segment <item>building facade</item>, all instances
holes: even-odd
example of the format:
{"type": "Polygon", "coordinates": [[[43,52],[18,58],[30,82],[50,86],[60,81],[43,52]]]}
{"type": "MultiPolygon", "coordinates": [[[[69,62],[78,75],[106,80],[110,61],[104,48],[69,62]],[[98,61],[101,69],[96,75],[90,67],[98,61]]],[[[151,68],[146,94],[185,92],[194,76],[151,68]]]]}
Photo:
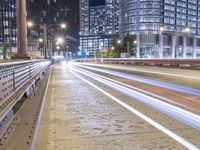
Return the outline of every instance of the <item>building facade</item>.
{"type": "Polygon", "coordinates": [[[4,43],[9,43],[13,46],[11,47],[16,47],[17,38],[16,21],[16,0],[1,0],[0,3],[0,45],[2,45],[4,43]]]}
{"type": "Polygon", "coordinates": [[[90,25],[89,27],[90,31],[90,35],[101,35],[105,34],[106,22],[105,23],[106,11],[106,7],[104,6],[97,6],[95,7],[90,7],[90,25]]]}
{"type": "Polygon", "coordinates": [[[79,14],[80,22],[80,36],[89,35],[89,13],[90,7],[89,0],[80,0],[79,3],[80,3],[79,6],[80,7],[79,10],[80,16],[79,14]]]}
{"type": "Polygon", "coordinates": [[[135,43],[137,43],[135,47],[136,55],[135,57],[141,58],[195,58],[200,57],[200,1],[198,0],[135,0],[120,0],[120,33],[124,36],[131,36],[135,37],[135,43]]]}
{"type": "Polygon", "coordinates": [[[121,0],[106,0],[105,5],[106,3],[106,33],[111,34],[118,34],[119,32],[119,1],[121,0]]]}
{"type": "Polygon", "coordinates": [[[84,52],[102,52],[107,48],[111,46],[113,40],[113,36],[118,33],[119,29],[119,0],[105,0],[105,4],[97,6],[91,6],[89,0],[80,0],[80,50],[84,52]]]}

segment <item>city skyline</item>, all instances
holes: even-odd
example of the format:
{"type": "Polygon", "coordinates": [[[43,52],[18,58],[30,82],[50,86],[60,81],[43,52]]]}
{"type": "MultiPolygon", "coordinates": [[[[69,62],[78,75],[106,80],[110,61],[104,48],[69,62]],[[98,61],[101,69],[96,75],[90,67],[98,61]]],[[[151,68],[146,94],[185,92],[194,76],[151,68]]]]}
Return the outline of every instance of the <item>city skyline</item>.
{"type": "Polygon", "coordinates": [[[147,149],[151,150],[166,149],[180,150],[185,149],[200,150],[200,13],[200,0],[0,0],[0,150],[134,150],[147,149]]]}
{"type": "MultiPolygon", "coordinates": [[[[130,55],[134,54],[133,58],[134,57],[141,58],[193,58],[200,57],[200,41],[199,37],[200,33],[200,12],[198,11],[200,7],[200,3],[198,0],[188,1],[170,1],[166,0],[165,2],[150,0],[152,1],[142,1],[124,0],[118,1],[106,0],[105,5],[97,6],[90,6],[86,0],[85,7],[81,7],[86,12],[80,11],[80,16],[83,17],[80,21],[80,25],[85,27],[80,27],[80,33],[83,38],[84,36],[84,44],[82,38],[80,41],[82,51],[90,51],[95,49],[100,51],[99,46],[93,46],[91,49],[91,45],[95,45],[95,40],[92,40],[92,35],[95,35],[94,39],[102,34],[106,35],[110,33],[115,35],[120,34],[122,42],[125,39],[133,39],[136,44],[129,43],[127,47],[127,51],[130,55]],[[105,7],[105,10],[100,11],[98,9],[105,7]],[[100,21],[103,17],[104,22],[100,23],[100,21]],[[86,36],[90,37],[90,39],[86,40],[86,36]],[[114,32],[113,27],[116,27],[115,31],[114,32]],[[105,11],[105,15],[103,12],[105,11]]],[[[104,45],[103,47],[110,48],[112,42],[108,45],[104,45]]]]}
{"type": "MultiPolygon", "coordinates": [[[[41,1],[37,0],[27,0],[27,6],[28,12],[27,21],[32,21],[36,26],[33,28],[28,28],[28,35],[32,34],[37,37],[41,37],[43,34],[39,26],[46,22],[49,27],[49,35],[61,32],[58,25],[62,23],[66,23],[68,28],[67,32],[67,36],[76,39],[75,45],[72,49],[76,51],[80,50],[84,52],[101,51],[102,47],[106,49],[113,47],[115,37],[119,36],[124,48],[123,51],[129,53],[130,57],[147,58],[195,58],[200,56],[200,38],[199,40],[200,32],[200,14],[199,10],[200,4],[199,0],[177,1],[169,1],[167,0],[163,2],[154,0],[150,1],[116,0],[103,0],[99,1],[91,0],[85,0],[79,1],[80,3],[79,10],[77,4],[78,0],[74,1],[52,0],[41,1]],[[134,45],[130,40],[130,39],[134,40],[134,45]],[[124,43],[124,41],[130,42],[132,43],[124,43]],[[43,15],[45,11],[46,16],[43,15]]],[[[13,0],[1,1],[1,17],[0,43],[1,45],[6,42],[10,43],[14,49],[17,41],[15,3],[13,0]],[[7,17],[2,13],[8,9],[12,15],[7,17]]]]}

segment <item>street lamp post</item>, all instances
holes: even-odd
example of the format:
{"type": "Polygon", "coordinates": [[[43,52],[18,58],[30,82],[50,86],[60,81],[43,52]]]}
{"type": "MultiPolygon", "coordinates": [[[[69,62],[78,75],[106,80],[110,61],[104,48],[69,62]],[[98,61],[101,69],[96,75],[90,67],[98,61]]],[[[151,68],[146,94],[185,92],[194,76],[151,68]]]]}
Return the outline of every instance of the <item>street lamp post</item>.
{"type": "Polygon", "coordinates": [[[159,30],[159,50],[158,48],[159,52],[159,58],[162,59],[163,57],[163,37],[164,27],[161,26],[159,30]]]}
{"type": "MultiPolygon", "coordinates": [[[[46,60],[49,56],[50,59],[51,55],[51,48],[50,48],[52,43],[50,42],[48,42],[48,37],[47,32],[50,27],[54,25],[55,24],[50,24],[48,27],[46,23],[43,24],[45,25],[40,25],[40,27],[43,31],[44,32],[43,41],[42,41],[44,44],[44,49],[43,53],[46,60]]],[[[27,25],[29,28],[34,26],[35,25],[34,22],[29,21],[27,24],[27,25]]],[[[64,41],[62,37],[61,37],[57,39],[58,44],[62,44],[64,41]]],[[[59,25],[61,29],[66,29],[66,27],[67,25],[63,23],[62,23],[59,25]]],[[[44,11],[43,10],[43,15],[46,16],[46,12],[44,11]]]]}
{"type": "Polygon", "coordinates": [[[27,37],[26,20],[26,0],[18,0],[16,1],[17,5],[17,54],[15,58],[29,59],[27,51],[27,37]]]}
{"type": "Polygon", "coordinates": [[[130,47],[130,43],[131,42],[127,41],[127,53],[129,58],[130,56],[130,49],[129,51],[130,47]]]}
{"type": "Polygon", "coordinates": [[[140,34],[141,33],[137,32],[136,39],[137,43],[136,52],[136,58],[138,58],[139,60],[140,56],[140,34]]]}
{"type": "Polygon", "coordinates": [[[185,33],[183,40],[183,55],[182,53],[183,56],[181,57],[186,58],[187,56],[187,34],[191,32],[191,29],[189,27],[185,27],[184,31],[185,33]]]}
{"type": "MultiPolygon", "coordinates": [[[[172,44],[172,58],[176,58],[177,56],[177,52],[178,40],[179,42],[178,37],[178,30],[176,26],[175,29],[175,33],[173,37],[172,44]]],[[[186,35],[191,32],[191,29],[189,27],[185,27],[184,32],[186,33],[181,35],[183,35],[183,46],[182,57],[185,58],[186,58],[186,54],[187,52],[186,53],[187,49],[186,51],[187,47],[187,43],[186,45],[187,41],[187,36],[186,35]]]]}

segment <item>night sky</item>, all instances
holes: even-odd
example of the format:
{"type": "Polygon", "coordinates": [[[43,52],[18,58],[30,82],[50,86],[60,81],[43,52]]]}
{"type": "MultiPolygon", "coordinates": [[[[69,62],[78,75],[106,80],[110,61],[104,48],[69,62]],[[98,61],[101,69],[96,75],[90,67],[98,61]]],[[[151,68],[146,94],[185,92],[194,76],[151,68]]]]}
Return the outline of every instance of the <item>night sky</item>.
{"type": "Polygon", "coordinates": [[[105,4],[105,0],[90,0],[90,5],[93,6],[104,5],[105,4]]]}

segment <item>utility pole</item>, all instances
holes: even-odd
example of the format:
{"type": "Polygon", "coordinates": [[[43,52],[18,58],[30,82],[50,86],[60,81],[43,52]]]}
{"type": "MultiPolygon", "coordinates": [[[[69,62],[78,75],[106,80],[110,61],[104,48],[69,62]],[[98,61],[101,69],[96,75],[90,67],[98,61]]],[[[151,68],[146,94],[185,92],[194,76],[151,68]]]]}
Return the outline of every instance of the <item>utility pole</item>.
{"type": "Polygon", "coordinates": [[[52,42],[49,38],[48,43],[48,55],[51,60],[52,55],[52,51],[53,47],[52,49],[53,45],[52,42]]]}
{"type": "Polygon", "coordinates": [[[46,60],[48,56],[47,55],[47,45],[48,47],[47,40],[47,24],[45,22],[44,27],[44,55],[46,60]]]}
{"type": "Polygon", "coordinates": [[[42,11],[44,19],[44,24],[43,28],[44,34],[44,57],[46,60],[48,56],[47,55],[47,48],[48,44],[47,33],[47,29],[46,16],[46,11],[42,11]]]}
{"type": "Polygon", "coordinates": [[[18,0],[16,1],[17,5],[17,54],[15,58],[25,59],[29,59],[27,51],[27,34],[26,17],[26,13],[27,15],[26,8],[26,0],[18,0]]]}
{"type": "Polygon", "coordinates": [[[129,51],[130,47],[130,43],[128,38],[127,45],[127,54],[128,56],[126,57],[130,57],[130,49],[129,51]]]}

